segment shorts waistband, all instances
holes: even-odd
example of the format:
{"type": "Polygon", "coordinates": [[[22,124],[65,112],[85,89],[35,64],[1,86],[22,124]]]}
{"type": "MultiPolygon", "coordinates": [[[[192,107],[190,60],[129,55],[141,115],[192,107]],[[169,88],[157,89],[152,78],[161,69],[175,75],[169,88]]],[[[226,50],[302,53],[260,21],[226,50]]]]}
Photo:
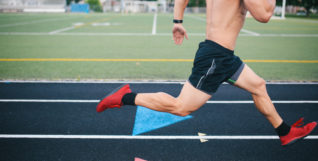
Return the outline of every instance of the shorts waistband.
{"type": "Polygon", "coordinates": [[[234,51],[224,47],[221,45],[211,40],[206,39],[204,43],[208,44],[209,45],[214,48],[224,51],[225,53],[234,54],[234,51]]]}

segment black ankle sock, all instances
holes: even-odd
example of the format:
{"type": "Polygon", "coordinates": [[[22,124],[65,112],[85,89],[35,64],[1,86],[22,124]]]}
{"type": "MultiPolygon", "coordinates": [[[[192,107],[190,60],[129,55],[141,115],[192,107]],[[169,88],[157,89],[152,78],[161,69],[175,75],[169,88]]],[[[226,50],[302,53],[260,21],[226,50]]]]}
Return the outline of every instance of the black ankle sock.
{"type": "Polygon", "coordinates": [[[289,133],[290,129],[290,126],[288,125],[284,122],[282,122],[282,124],[275,129],[276,133],[280,136],[285,136],[289,133]]]}
{"type": "Polygon", "coordinates": [[[136,105],[135,102],[135,98],[137,94],[135,93],[128,93],[124,95],[122,99],[123,104],[126,105],[136,105]]]}

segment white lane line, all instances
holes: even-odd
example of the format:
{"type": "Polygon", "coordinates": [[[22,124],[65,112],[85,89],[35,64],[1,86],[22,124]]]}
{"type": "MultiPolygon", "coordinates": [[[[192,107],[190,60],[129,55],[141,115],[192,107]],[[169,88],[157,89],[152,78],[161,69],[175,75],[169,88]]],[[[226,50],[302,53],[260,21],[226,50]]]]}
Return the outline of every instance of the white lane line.
{"type": "Polygon", "coordinates": [[[24,22],[9,24],[4,24],[0,25],[0,27],[8,27],[19,26],[33,24],[45,22],[57,21],[62,20],[74,18],[75,17],[68,17],[66,18],[56,18],[50,19],[40,20],[36,20],[32,21],[24,22]]]}
{"type": "MultiPolygon", "coordinates": [[[[64,99],[0,99],[0,102],[25,102],[44,103],[97,103],[101,100],[82,100],[64,99]]],[[[317,104],[318,102],[318,101],[312,100],[289,100],[291,101],[285,100],[279,101],[275,100],[277,101],[272,101],[273,103],[278,104],[317,104]]],[[[255,102],[247,100],[245,101],[208,101],[205,103],[210,104],[252,104],[255,102]]]]}
{"type": "Polygon", "coordinates": [[[318,82],[266,82],[267,85],[318,85],[318,82]]]}
{"type": "Polygon", "coordinates": [[[249,34],[253,35],[254,36],[260,36],[261,34],[248,30],[244,29],[241,29],[241,31],[246,33],[249,34]]]}
{"type": "MultiPolygon", "coordinates": [[[[134,136],[126,135],[43,135],[23,134],[0,134],[0,138],[4,138],[9,139],[7,138],[20,139],[126,139],[135,140],[139,139],[144,140],[194,140],[198,139],[219,140],[274,140],[279,139],[279,137],[275,135],[228,135],[196,136],[171,136],[145,135],[134,136]]],[[[304,139],[318,139],[318,135],[310,135],[312,136],[308,136],[304,139]]]]}
{"type": "MultiPolygon", "coordinates": [[[[91,33],[77,32],[74,32],[70,33],[58,33],[52,35],[58,36],[153,36],[153,34],[151,33],[91,33]]],[[[296,37],[294,38],[303,37],[318,37],[318,34],[260,34],[257,33],[253,34],[241,34],[238,36],[249,37],[296,37]]],[[[0,32],[0,35],[9,35],[33,36],[49,36],[53,34],[41,32],[0,32]]],[[[202,33],[190,33],[187,35],[194,36],[203,36],[206,34],[202,33]]],[[[171,33],[156,33],[156,36],[171,36],[171,33]]]]}
{"type": "Polygon", "coordinates": [[[152,35],[156,35],[157,21],[157,13],[155,13],[154,16],[153,21],[152,34],[152,35]]]}
{"type": "Polygon", "coordinates": [[[182,81],[163,81],[157,80],[159,81],[154,80],[136,81],[98,81],[90,80],[84,81],[66,80],[56,81],[42,80],[34,81],[16,80],[1,80],[0,83],[7,83],[5,84],[12,83],[64,83],[69,84],[67,83],[76,84],[84,84],[86,83],[91,84],[89,83],[96,84],[183,84],[186,82],[182,81]]]}
{"type": "MultiPolygon", "coordinates": [[[[183,84],[185,83],[184,80],[167,81],[161,80],[154,80],[134,81],[119,81],[113,80],[115,81],[103,80],[83,80],[79,81],[73,80],[62,80],[58,81],[42,80],[0,80],[0,83],[65,83],[78,84],[76,83],[83,84],[87,83],[90,84],[135,84],[183,84]]],[[[318,82],[266,82],[267,85],[318,85],[318,82]]],[[[222,84],[227,85],[231,85],[225,82],[222,84]]]]}
{"type": "Polygon", "coordinates": [[[55,34],[66,31],[71,30],[76,28],[73,26],[72,27],[68,27],[56,30],[49,32],[49,34],[55,34]]]}
{"type": "Polygon", "coordinates": [[[96,103],[100,101],[98,100],[75,100],[59,99],[0,99],[0,102],[26,102],[43,103],[96,103]]]}

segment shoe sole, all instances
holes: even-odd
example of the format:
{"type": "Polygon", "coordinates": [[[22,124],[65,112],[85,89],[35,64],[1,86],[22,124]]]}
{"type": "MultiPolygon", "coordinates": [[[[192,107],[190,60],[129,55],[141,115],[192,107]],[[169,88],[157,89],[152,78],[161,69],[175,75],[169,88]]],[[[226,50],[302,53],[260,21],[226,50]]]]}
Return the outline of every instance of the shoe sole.
{"type": "MultiPolygon", "coordinates": [[[[295,143],[300,140],[302,140],[309,135],[310,135],[311,132],[315,130],[313,129],[315,129],[317,125],[306,135],[301,137],[299,137],[293,140],[287,144],[283,145],[284,146],[289,146],[295,143]]],[[[317,121],[314,122],[318,123],[317,121]]]]}

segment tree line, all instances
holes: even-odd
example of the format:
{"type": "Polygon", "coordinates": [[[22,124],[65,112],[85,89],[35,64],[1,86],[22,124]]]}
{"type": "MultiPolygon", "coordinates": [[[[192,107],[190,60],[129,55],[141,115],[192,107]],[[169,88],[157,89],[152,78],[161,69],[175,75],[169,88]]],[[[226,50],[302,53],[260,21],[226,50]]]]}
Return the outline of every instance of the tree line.
{"type": "MultiPolygon", "coordinates": [[[[309,16],[311,8],[312,9],[318,9],[318,0],[286,0],[286,5],[290,5],[304,7],[306,11],[307,16],[309,16]]],[[[189,0],[188,7],[205,7],[205,0],[189,0]]],[[[84,1],[92,6],[100,6],[100,4],[99,0],[86,0],[84,1]]],[[[68,5],[70,5],[73,1],[73,3],[77,3],[82,0],[66,0],[67,4],[68,5]]],[[[282,4],[282,0],[277,0],[276,6],[281,6],[282,4]]],[[[145,0],[148,1],[156,1],[154,0],[145,0]]]]}

